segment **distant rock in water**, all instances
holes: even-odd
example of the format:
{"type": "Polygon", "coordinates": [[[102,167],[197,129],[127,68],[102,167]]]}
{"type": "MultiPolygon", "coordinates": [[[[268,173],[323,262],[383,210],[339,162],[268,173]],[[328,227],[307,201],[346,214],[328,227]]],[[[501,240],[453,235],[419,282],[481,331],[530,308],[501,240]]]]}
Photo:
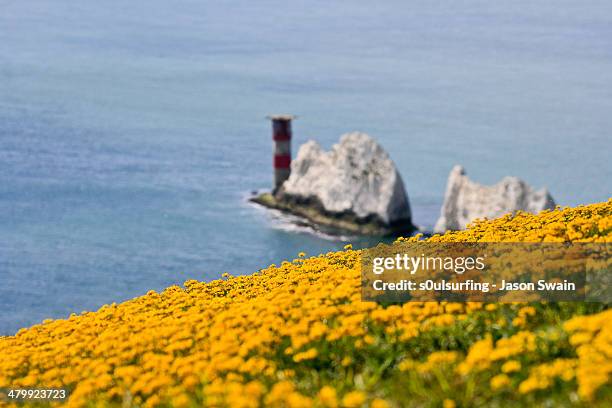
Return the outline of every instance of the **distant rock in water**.
{"type": "Polygon", "coordinates": [[[434,232],[442,233],[448,230],[458,230],[465,229],[467,225],[475,219],[482,218],[494,219],[508,213],[520,210],[532,213],[537,213],[545,209],[551,209],[555,207],[555,202],[546,189],[535,191],[525,182],[516,177],[506,177],[493,186],[485,186],[471,181],[467,176],[465,170],[462,166],[457,165],[450,172],[440,218],[435,225],[434,232]]]}
{"type": "Polygon", "coordinates": [[[325,151],[314,141],[310,141],[301,146],[296,158],[291,164],[291,174],[275,194],[262,195],[253,200],[267,206],[287,211],[304,217],[317,225],[352,233],[371,235],[384,235],[415,230],[411,222],[410,207],[401,177],[386,151],[372,138],[364,133],[355,132],[343,135],[340,140],[329,152],[325,151]]]}

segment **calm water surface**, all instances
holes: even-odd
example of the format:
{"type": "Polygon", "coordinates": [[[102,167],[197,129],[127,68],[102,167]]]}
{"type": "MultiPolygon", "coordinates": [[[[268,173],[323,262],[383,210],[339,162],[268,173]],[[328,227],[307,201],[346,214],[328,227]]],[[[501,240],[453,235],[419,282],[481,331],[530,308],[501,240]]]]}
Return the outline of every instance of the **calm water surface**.
{"type": "Polygon", "coordinates": [[[301,115],[294,127],[296,145],[313,137],[329,148],[344,131],[361,130],[375,136],[391,154],[404,178],[417,224],[430,228],[438,215],[449,170],[456,162],[464,165],[472,178],[489,184],[507,175],[516,175],[536,186],[547,186],[560,204],[569,205],[605,200],[610,195],[612,174],[609,158],[612,123],[612,3],[608,1],[516,1],[508,2],[472,1],[339,1],[226,1],[222,2],[149,0],[80,2],[61,0],[0,1],[0,334],[8,334],[49,317],[62,317],[191,279],[213,280],[223,272],[244,273],[293,257],[302,250],[313,256],[345,245],[293,228],[244,202],[249,191],[271,185],[269,113],[286,112],[301,115]]]}

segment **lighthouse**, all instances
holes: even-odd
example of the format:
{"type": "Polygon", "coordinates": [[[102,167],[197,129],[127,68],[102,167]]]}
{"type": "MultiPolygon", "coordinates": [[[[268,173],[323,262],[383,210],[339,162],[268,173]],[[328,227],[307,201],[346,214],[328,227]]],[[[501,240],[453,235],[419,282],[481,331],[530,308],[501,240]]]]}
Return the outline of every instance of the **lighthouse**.
{"type": "Polygon", "coordinates": [[[289,115],[271,115],[267,117],[272,121],[273,145],[273,164],[274,176],[273,193],[275,193],[280,187],[290,176],[291,152],[291,136],[292,138],[291,121],[297,116],[289,115]]]}

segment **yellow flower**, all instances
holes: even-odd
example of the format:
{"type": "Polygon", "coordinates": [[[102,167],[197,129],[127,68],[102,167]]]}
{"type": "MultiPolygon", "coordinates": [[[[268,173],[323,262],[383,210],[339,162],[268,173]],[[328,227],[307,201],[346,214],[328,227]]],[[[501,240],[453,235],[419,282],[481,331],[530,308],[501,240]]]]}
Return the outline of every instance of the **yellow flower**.
{"type": "Polygon", "coordinates": [[[510,373],[520,371],[521,367],[521,365],[519,361],[515,360],[509,360],[502,365],[501,370],[504,373],[510,373]]]}
{"type": "Polygon", "coordinates": [[[174,407],[181,408],[186,407],[190,405],[190,401],[189,397],[184,394],[179,394],[179,395],[172,399],[172,404],[174,407]]]}
{"type": "Polygon", "coordinates": [[[454,408],[456,407],[456,403],[451,399],[444,399],[443,404],[443,408],[454,408]]]}
{"type": "Polygon", "coordinates": [[[318,352],[316,348],[310,348],[308,350],[294,355],[293,360],[296,362],[301,362],[301,361],[314,359],[318,354],[318,352]]]}
{"type": "Polygon", "coordinates": [[[293,393],[294,389],[293,383],[286,381],[282,381],[275,384],[274,385],[266,397],[265,400],[266,405],[276,405],[281,404],[285,401],[289,394],[293,393]]]}
{"type": "Polygon", "coordinates": [[[325,386],[321,388],[318,394],[318,399],[322,406],[330,408],[338,408],[338,403],[337,394],[335,389],[329,386],[325,386]]]}
{"type": "Polygon", "coordinates": [[[345,356],[341,361],[341,366],[345,367],[350,365],[353,361],[353,359],[349,356],[345,356]]]}
{"type": "MultiPolygon", "coordinates": [[[[458,358],[458,353],[453,351],[441,351],[429,354],[425,362],[417,365],[417,370],[422,373],[430,372],[435,369],[442,369],[446,366],[455,362],[458,358]]],[[[409,363],[406,363],[406,366],[401,366],[399,370],[406,370],[409,363]]]]}
{"type": "Polygon", "coordinates": [[[402,371],[409,371],[415,369],[418,365],[418,363],[411,359],[408,359],[401,361],[398,366],[399,370],[402,371]]]}
{"type": "Polygon", "coordinates": [[[371,402],[370,407],[371,408],[389,408],[390,406],[384,399],[376,398],[371,402]]]}
{"type": "Polygon", "coordinates": [[[505,374],[501,374],[494,376],[490,381],[490,385],[493,390],[497,390],[501,388],[504,388],[510,385],[511,382],[509,377],[505,374]]]}
{"type": "Polygon", "coordinates": [[[342,400],[342,406],[346,408],[357,408],[361,406],[365,403],[366,399],[366,395],[360,391],[351,391],[344,396],[342,400]]]}
{"type": "Polygon", "coordinates": [[[309,408],[313,405],[311,399],[297,392],[291,392],[287,397],[287,404],[289,408],[309,408]]]}

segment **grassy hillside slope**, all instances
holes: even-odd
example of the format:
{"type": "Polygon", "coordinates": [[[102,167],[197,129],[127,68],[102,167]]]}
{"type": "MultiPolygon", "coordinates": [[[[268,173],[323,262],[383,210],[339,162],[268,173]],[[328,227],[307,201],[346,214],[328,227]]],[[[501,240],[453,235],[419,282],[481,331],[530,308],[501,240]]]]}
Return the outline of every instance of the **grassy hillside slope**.
{"type": "MultiPolygon", "coordinates": [[[[568,405],[611,406],[612,400],[610,377],[612,370],[612,310],[598,303],[504,304],[415,302],[385,307],[360,300],[360,251],[348,249],[307,259],[302,253],[297,259],[267,268],[247,276],[225,276],[209,283],[190,281],[119,304],[113,304],[63,320],[51,320],[19,331],[15,336],[0,337],[0,387],[67,387],[71,392],[68,406],[223,406],[240,407],[271,406],[302,407],[469,406],[568,405]]],[[[612,242],[612,200],[605,203],[549,211],[536,216],[522,213],[472,225],[469,230],[431,237],[431,241],[551,241],[612,242]]]]}

